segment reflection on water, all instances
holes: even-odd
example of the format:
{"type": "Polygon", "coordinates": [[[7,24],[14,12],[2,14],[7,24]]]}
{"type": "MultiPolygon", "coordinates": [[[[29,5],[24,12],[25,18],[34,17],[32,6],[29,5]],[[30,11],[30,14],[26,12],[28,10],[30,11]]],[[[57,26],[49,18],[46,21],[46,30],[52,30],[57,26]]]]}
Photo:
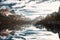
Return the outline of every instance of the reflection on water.
{"type": "MultiPolygon", "coordinates": [[[[46,31],[45,27],[44,29],[39,29],[32,25],[28,25],[30,26],[23,29],[25,30],[22,30],[16,31],[14,35],[10,35],[6,37],[0,37],[0,40],[59,40],[58,35],[51,32],[46,31]]],[[[27,26],[26,24],[25,26],[27,26]]]]}

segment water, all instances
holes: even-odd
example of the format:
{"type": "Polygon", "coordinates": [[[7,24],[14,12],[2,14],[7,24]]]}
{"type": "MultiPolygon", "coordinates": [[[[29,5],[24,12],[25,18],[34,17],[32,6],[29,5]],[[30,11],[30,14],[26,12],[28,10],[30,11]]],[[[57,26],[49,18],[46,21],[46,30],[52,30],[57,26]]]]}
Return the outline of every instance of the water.
{"type": "MultiPolygon", "coordinates": [[[[60,5],[60,1],[58,0],[28,0],[22,1],[24,0],[20,1],[14,0],[13,1],[9,0],[5,1],[4,0],[1,4],[0,2],[0,9],[7,7],[9,10],[14,10],[17,14],[21,14],[28,18],[30,18],[32,20],[36,18],[36,17],[43,16],[41,17],[45,16],[44,17],[48,14],[50,14],[55,11],[58,11],[58,9],[60,5]]],[[[35,26],[31,25],[27,26],[29,25],[25,25],[23,29],[22,30],[16,31],[14,35],[10,35],[6,37],[5,36],[3,37],[0,36],[0,40],[59,40],[58,35],[59,34],[55,34],[51,32],[46,30],[45,28],[41,29],[38,28],[40,27],[36,28],[35,26]],[[28,27],[25,27],[26,26],[28,27]]]]}
{"type": "Polygon", "coordinates": [[[16,31],[14,35],[10,35],[6,37],[0,37],[0,40],[59,40],[58,35],[59,34],[55,34],[51,32],[47,31],[46,30],[45,28],[41,29],[39,29],[32,25],[28,25],[31,27],[26,27],[26,28],[22,30],[16,31]]]}

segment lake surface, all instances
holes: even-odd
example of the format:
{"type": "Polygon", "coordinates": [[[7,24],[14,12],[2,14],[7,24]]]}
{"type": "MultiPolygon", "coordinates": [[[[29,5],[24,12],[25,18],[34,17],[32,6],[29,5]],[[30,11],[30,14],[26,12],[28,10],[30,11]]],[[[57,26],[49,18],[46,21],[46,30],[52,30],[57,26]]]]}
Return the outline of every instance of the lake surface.
{"type": "Polygon", "coordinates": [[[0,37],[0,40],[59,40],[58,35],[59,34],[55,34],[46,30],[45,28],[41,29],[39,29],[32,25],[29,25],[29,28],[28,26],[22,30],[16,31],[14,35],[10,35],[6,37],[0,37]]]}

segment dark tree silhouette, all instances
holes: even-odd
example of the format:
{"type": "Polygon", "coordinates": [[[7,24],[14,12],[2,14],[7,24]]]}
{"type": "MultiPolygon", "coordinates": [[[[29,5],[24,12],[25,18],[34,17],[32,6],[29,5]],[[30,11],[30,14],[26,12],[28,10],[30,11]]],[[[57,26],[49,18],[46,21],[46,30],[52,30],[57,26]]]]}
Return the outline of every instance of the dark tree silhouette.
{"type": "Polygon", "coordinates": [[[58,12],[53,12],[52,14],[48,15],[43,19],[42,19],[35,24],[38,24],[42,25],[49,31],[53,31],[51,32],[58,33],[59,34],[59,38],[60,36],[60,7],[58,12]]]}
{"type": "Polygon", "coordinates": [[[14,30],[18,30],[22,27],[20,26],[23,25],[25,21],[23,19],[21,15],[16,15],[15,13],[11,13],[8,9],[1,9],[0,12],[0,35],[8,35],[10,33],[7,31],[14,30]]]}

